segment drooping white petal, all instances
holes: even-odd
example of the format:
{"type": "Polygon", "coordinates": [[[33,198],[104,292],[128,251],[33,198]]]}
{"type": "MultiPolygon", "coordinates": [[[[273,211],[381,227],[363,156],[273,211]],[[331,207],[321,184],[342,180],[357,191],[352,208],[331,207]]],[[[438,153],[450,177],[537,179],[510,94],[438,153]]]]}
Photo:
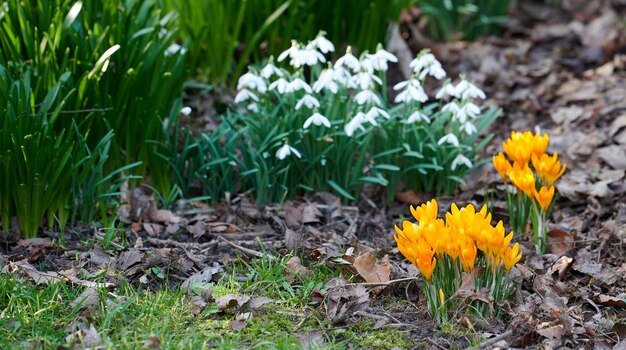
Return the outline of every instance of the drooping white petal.
{"type": "Polygon", "coordinates": [[[364,91],[360,91],[355,97],[355,100],[359,105],[363,105],[369,103],[373,103],[377,105],[379,105],[383,102],[381,100],[377,95],[377,94],[370,90],[362,90],[364,91]]]}
{"type": "Polygon", "coordinates": [[[306,106],[309,109],[316,108],[320,106],[319,102],[316,98],[309,94],[305,94],[296,104],[295,109],[298,110],[302,107],[302,105],[306,106]]]}
{"type": "Polygon", "coordinates": [[[473,164],[470,159],[469,159],[465,156],[462,154],[458,154],[453,160],[451,164],[451,170],[454,171],[460,165],[464,165],[469,168],[472,168],[473,164]]]}
{"type": "Polygon", "coordinates": [[[294,92],[301,90],[305,90],[304,91],[309,94],[312,93],[312,90],[308,83],[307,83],[303,80],[299,78],[295,78],[295,79],[288,83],[285,90],[287,93],[294,92]]]}
{"type": "Polygon", "coordinates": [[[445,97],[446,95],[449,96],[456,97],[456,98],[460,97],[456,90],[454,85],[450,82],[449,81],[445,83],[444,84],[440,90],[439,90],[435,96],[436,99],[441,99],[445,97]]]}
{"type": "Polygon", "coordinates": [[[323,53],[325,53],[334,52],[335,48],[333,44],[329,40],[325,38],[325,32],[321,31],[317,36],[311,43],[312,44],[323,53]]]}
{"type": "Polygon", "coordinates": [[[384,118],[389,120],[391,117],[388,112],[378,107],[374,106],[366,113],[366,116],[369,118],[375,118],[379,116],[383,116],[384,118]]]}
{"type": "Polygon", "coordinates": [[[279,92],[280,94],[284,94],[286,91],[287,87],[289,83],[283,78],[281,77],[275,81],[270,84],[268,88],[270,90],[275,90],[279,92]]]}
{"type": "Polygon", "coordinates": [[[275,75],[279,77],[283,77],[284,73],[272,63],[272,59],[270,56],[270,62],[267,63],[263,68],[260,73],[263,78],[268,79],[275,75]]]}
{"type": "Polygon", "coordinates": [[[239,92],[235,97],[234,102],[236,103],[240,103],[247,100],[252,99],[250,100],[258,101],[258,97],[253,93],[247,89],[243,89],[239,91],[239,92]]]}
{"type": "Polygon", "coordinates": [[[360,63],[358,59],[351,53],[351,48],[349,45],[347,49],[346,48],[346,53],[336,61],[334,66],[335,68],[342,67],[344,66],[349,68],[354,72],[358,72],[360,69],[360,63]]]}
{"type": "Polygon", "coordinates": [[[456,147],[460,146],[459,145],[459,142],[457,137],[453,134],[449,133],[450,134],[447,134],[438,140],[437,144],[440,145],[441,145],[444,143],[448,143],[453,145],[456,147]]]}
{"type": "Polygon", "coordinates": [[[410,115],[407,119],[406,122],[407,124],[411,124],[419,121],[423,121],[427,123],[430,123],[431,121],[429,117],[419,111],[416,111],[410,115]]]}
{"type": "Polygon", "coordinates": [[[315,126],[320,126],[322,125],[330,129],[331,125],[331,124],[329,120],[324,116],[317,112],[316,111],[313,115],[306,120],[303,126],[304,129],[306,129],[312,124],[317,125],[315,126]]]}
{"type": "Polygon", "coordinates": [[[288,144],[284,144],[276,153],[276,157],[281,160],[285,159],[288,155],[294,154],[297,158],[301,158],[301,154],[299,151],[288,144]]]}
{"type": "Polygon", "coordinates": [[[466,121],[459,127],[459,131],[463,131],[464,132],[468,135],[471,135],[477,132],[477,129],[475,125],[470,121],[466,121]]]}
{"type": "Polygon", "coordinates": [[[408,86],[410,81],[408,79],[407,81],[403,81],[398,83],[394,85],[393,90],[397,91],[403,89],[407,86],[408,86]]]}
{"type": "Polygon", "coordinates": [[[181,113],[186,116],[189,116],[191,114],[192,110],[192,108],[188,106],[186,106],[181,109],[181,113]]]}

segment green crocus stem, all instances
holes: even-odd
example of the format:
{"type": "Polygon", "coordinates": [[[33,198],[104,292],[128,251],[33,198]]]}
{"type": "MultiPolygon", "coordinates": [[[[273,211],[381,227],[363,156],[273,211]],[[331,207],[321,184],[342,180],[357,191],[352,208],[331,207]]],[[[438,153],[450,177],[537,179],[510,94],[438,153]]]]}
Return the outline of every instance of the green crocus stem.
{"type": "Polygon", "coordinates": [[[534,229],[534,240],[536,251],[536,253],[540,254],[544,253],[545,249],[544,245],[545,245],[545,231],[544,227],[545,223],[544,213],[540,211],[537,204],[535,202],[533,205],[533,213],[535,217],[535,221],[536,223],[534,229]]]}

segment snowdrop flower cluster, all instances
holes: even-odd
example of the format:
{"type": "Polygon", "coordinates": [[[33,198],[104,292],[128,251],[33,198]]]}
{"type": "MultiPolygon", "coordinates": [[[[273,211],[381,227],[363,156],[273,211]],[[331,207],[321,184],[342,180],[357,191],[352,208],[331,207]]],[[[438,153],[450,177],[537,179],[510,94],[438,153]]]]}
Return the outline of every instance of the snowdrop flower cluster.
{"type": "MultiPolygon", "coordinates": [[[[450,169],[454,172],[461,164],[470,168],[474,165],[471,160],[462,153],[463,148],[458,139],[463,134],[470,136],[478,132],[475,122],[482,112],[480,107],[473,102],[476,98],[486,99],[484,92],[470,82],[462,75],[460,80],[455,86],[450,79],[446,79],[435,95],[435,99],[440,101],[443,105],[440,110],[451,116],[451,124],[455,125],[456,130],[450,130],[437,141],[438,146],[448,144],[459,149],[459,153],[450,164],[450,169]]],[[[394,101],[400,104],[404,104],[416,110],[405,119],[405,124],[426,123],[431,123],[431,117],[423,113],[420,108],[429,98],[423,87],[424,81],[428,76],[438,80],[444,79],[447,75],[441,64],[429,50],[424,50],[410,63],[413,73],[409,80],[398,83],[394,86],[394,90],[399,91],[394,101]]]]}
{"type": "MultiPolygon", "coordinates": [[[[334,45],[320,32],[316,38],[306,44],[292,41],[290,47],[279,55],[276,62],[287,62],[292,69],[277,68],[273,56],[258,72],[253,68],[240,77],[237,86],[238,92],[233,102],[245,106],[250,112],[262,113],[261,105],[271,108],[274,100],[291,101],[294,113],[307,113],[307,117],[302,126],[303,131],[314,127],[323,128],[331,128],[335,125],[349,137],[353,137],[357,130],[366,131],[365,125],[378,126],[377,118],[392,119],[385,106],[380,91],[385,90],[383,78],[390,64],[398,61],[397,57],[379,45],[374,53],[364,52],[359,58],[353,54],[352,48],[348,46],[343,56],[339,57],[334,63],[328,61],[324,55],[335,51],[334,45]],[[333,109],[337,96],[347,96],[349,120],[345,120],[345,114],[328,115],[333,109]],[[323,64],[327,66],[309,83],[303,78],[303,66],[318,66],[323,64]]],[[[293,146],[286,147],[286,142],[275,155],[281,160],[292,154],[296,154],[293,146]]]]}
{"type": "MultiPolygon", "coordinates": [[[[350,46],[334,62],[326,55],[336,51],[334,46],[321,31],[315,39],[305,44],[295,41],[274,60],[272,56],[264,66],[257,68],[251,67],[238,81],[235,102],[245,109],[244,117],[255,121],[255,128],[259,125],[267,126],[267,131],[280,135],[281,141],[274,141],[269,150],[277,163],[287,165],[289,160],[305,163],[314,159],[318,166],[343,164],[346,153],[383,154],[394,149],[405,149],[406,153],[396,152],[382,163],[411,167],[417,161],[426,163],[424,169],[445,169],[458,177],[473,167],[474,145],[465,138],[479,133],[477,121],[485,115],[476,100],[486,98],[485,93],[463,76],[455,80],[448,77],[442,65],[430,51],[424,50],[409,64],[413,74],[406,80],[395,84],[394,107],[388,102],[386,73],[390,65],[398,62],[398,58],[380,45],[371,53],[366,51],[357,56],[350,46]],[[369,146],[372,135],[386,135],[386,141],[378,146],[369,146]],[[425,88],[427,79],[441,81],[440,88],[432,92],[425,88]],[[432,155],[418,156],[424,148],[434,150],[432,155]],[[341,139],[342,145],[355,144],[346,149],[336,146],[341,139]]],[[[310,164],[304,169],[315,169],[310,164]]],[[[406,176],[416,177],[408,171],[406,176]]]]}

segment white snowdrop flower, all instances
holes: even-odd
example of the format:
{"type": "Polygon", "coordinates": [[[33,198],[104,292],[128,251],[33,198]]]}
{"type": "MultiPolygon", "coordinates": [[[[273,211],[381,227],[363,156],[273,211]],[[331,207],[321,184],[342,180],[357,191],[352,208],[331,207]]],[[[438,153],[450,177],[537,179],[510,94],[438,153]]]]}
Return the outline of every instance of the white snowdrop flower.
{"type": "Polygon", "coordinates": [[[358,115],[353,118],[350,121],[344,125],[344,131],[348,137],[352,137],[352,136],[357,129],[359,129],[363,131],[365,131],[364,127],[362,126],[363,120],[364,119],[357,114],[358,115]]]}
{"type": "Polygon", "coordinates": [[[433,64],[437,61],[436,57],[427,50],[422,50],[415,59],[410,62],[410,68],[416,73],[433,64]]]}
{"type": "Polygon", "coordinates": [[[325,37],[326,32],[322,31],[320,31],[317,36],[311,43],[313,45],[320,51],[325,54],[330,52],[334,52],[335,48],[333,44],[325,37]]]}
{"type": "Polygon", "coordinates": [[[312,66],[317,64],[318,62],[325,63],[326,61],[325,57],[318,51],[317,52],[317,47],[311,43],[309,43],[302,52],[302,58],[306,65],[312,66]]]}
{"type": "Polygon", "coordinates": [[[317,63],[317,57],[316,53],[319,54],[315,49],[311,50],[306,48],[303,50],[300,44],[294,40],[292,40],[292,44],[290,48],[281,53],[278,57],[277,61],[281,62],[289,56],[290,60],[289,64],[294,68],[298,68],[304,65],[313,60],[317,63]],[[316,51],[314,53],[310,51],[316,51]]]}
{"type": "Polygon", "coordinates": [[[371,90],[363,90],[358,93],[355,97],[355,102],[356,100],[357,104],[362,105],[369,103],[373,103],[379,106],[380,106],[382,102],[380,98],[371,90]]]}
{"type": "Polygon", "coordinates": [[[354,72],[356,72],[360,70],[360,63],[358,59],[351,53],[351,48],[349,45],[346,50],[346,53],[335,62],[335,68],[342,67],[344,66],[349,68],[354,72]]]}
{"type": "Polygon", "coordinates": [[[316,108],[320,106],[320,104],[318,100],[310,94],[305,94],[296,104],[295,109],[298,110],[304,105],[309,109],[316,108]]]}
{"type": "Polygon", "coordinates": [[[312,93],[312,90],[308,83],[307,83],[303,80],[299,78],[295,78],[295,79],[288,83],[285,90],[287,93],[294,92],[301,90],[305,90],[304,91],[309,94],[312,93]]]}
{"type": "Polygon", "coordinates": [[[356,118],[357,118],[363,122],[361,123],[368,122],[374,126],[377,126],[378,124],[375,119],[371,114],[366,114],[361,111],[359,111],[355,117],[356,118]]]}
{"type": "Polygon", "coordinates": [[[432,65],[424,69],[419,75],[419,79],[425,79],[426,76],[429,75],[437,79],[438,80],[445,78],[447,74],[446,73],[438,62],[436,64],[432,64],[432,65]]]}
{"type": "Polygon", "coordinates": [[[182,108],[180,112],[184,115],[187,116],[189,116],[191,114],[192,110],[192,108],[188,106],[186,106],[182,108]]]}
{"type": "Polygon", "coordinates": [[[267,90],[267,86],[265,80],[261,77],[251,72],[247,72],[239,78],[237,88],[239,90],[243,88],[248,88],[257,90],[261,93],[265,93],[267,90]]]}
{"type": "Polygon", "coordinates": [[[337,93],[338,89],[338,84],[334,80],[335,73],[333,68],[328,68],[323,70],[317,80],[313,85],[313,90],[318,93],[325,89],[329,90],[333,93],[337,93]]]}
{"type": "Polygon", "coordinates": [[[354,82],[352,78],[352,74],[348,70],[343,67],[336,67],[336,66],[332,69],[333,75],[333,80],[338,83],[345,86],[347,88],[356,88],[356,84],[354,82]]]}
{"type": "Polygon", "coordinates": [[[469,168],[472,168],[473,164],[470,159],[463,155],[464,154],[460,154],[455,157],[451,164],[451,170],[454,171],[460,165],[464,165],[469,168]]]}
{"type": "Polygon", "coordinates": [[[376,53],[366,55],[371,63],[372,67],[376,70],[381,71],[388,71],[388,62],[392,62],[394,63],[398,62],[398,58],[396,56],[382,48],[382,44],[378,44],[376,53]]]}
{"type": "Polygon", "coordinates": [[[434,77],[439,80],[444,78],[446,74],[442,67],[440,62],[435,58],[435,56],[426,50],[421,51],[417,57],[410,63],[410,67],[413,69],[414,73],[418,75],[420,79],[424,79],[426,75],[430,75],[434,77]]]}
{"type": "Polygon", "coordinates": [[[302,128],[306,129],[312,124],[318,126],[322,125],[328,128],[332,127],[330,122],[327,118],[316,111],[313,115],[311,115],[304,123],[302,128]]]}
{"type": "Polygon", "coordinates": [[[263,67],[260,73],[260,74],[263,78],[268,79],[275,75],[279,77],[281,77],[285,74],[273,64],[273,56],[270,56],[269,62],[263,67]]]}
{"type": "Polygon", "coordinates": [[[468,98],[473,99],[477,98],[486,99],[486,96],[484,92],[476,86],[468,81],[463,79],[457,84],[456,88],[457,92],[463,100],[468,98]]]}
{"type": "MultiPolygon", "coordinates": [[[[165,56],[171,56],[176,54],[179,53],[182,55],[184,55],[186,53],[186,49],[178,44],[177,43],[173,43],[168,47],[164,53],[165,56]]],[[[2,17],[3,16],[0,16],[0,20],[2,17]]]]}
{"type": "Polygon", "coordinates": [[[426,123],[430,123],[431,122],[430,118],[426,115],[420,112],[421,111],[417,111],[413,113],[407,118],[407,119],[405,123],[410,124],[420,121],[420,120],[426,122],[426,123]]]}
{"type": "Polygon", "coordinates": [[[449,102],[449,103],[443,106],[441,110],[450,112],[452,114],[452,118],[458,120],[462,123],[464,123],[466,119],[466,115],[465,111],[460,108],[457,103],[453,102],[449,102]]]}
{"type": "Polygon", "coordinates": [[[382,80],[378,77],[372,73],[364,70],[361,70],[351,78],[355,84],[363,90],[373,88],[377,85],[375,83],[382,85],[382,80]]]}
{"type": "Polygon", "coordinates": [[[471,135],[477,132],[477,129],[475,125],[469,121],[465,121],[459,128],[459,131],[463,131],[464,132],[468,135],[471,135]]]}
{"type": "Polygon", "coordinates": [[[259,108],[257,103],[252,103],[247,106],[247,109],[256,113],[260,112],[259,111],[259,108]]]}
{"type": "MultiPolygon", "coordinates": [[[[394,100],[397,104],[401,102],[408,103],[414,101],[424,102],[428,100],[428,97],[421,86],[418,81],[412,80],[411,83],[404,84],[405,88],[400,94],[398,94],[394,100]]],[[[401,83],[395,85],[394,88],[395,89],[403,83],[401,83]]]]}
{"type": "Polygon", "coordinates": [[[258,101],[258,97],[253,93],[247,89],[243,88],[245,89],[240,90],[238,94],[235,97],[234,102],[236,103],[240,103],[244,101],[249,100],[258,101]]]}
{"type": "Polygon", "coordinates": [[[288,57],[292,58],[295,56],[301,55],[300,54],[299,44],[294,40],[292,40],[291,43],[291,47],[288,49],[284,51],[279,55],[277,60],[278,62],[282,62],[284,60],[288,57]]]}
{"type": "Polygon", "coordinates": [[[366,113],[366,117],[369,119],[374,119],[379,116],[383,116],[385,118],[389,120],[392,117],[386,111],[380,108],[374,106],[366,113]]]}
{"type": "Polygon", "coordinates": [[[481,111],[480,107],[475,104],[471,102],[467,103],[461,107],[461,110],[467,115],[473,118],[474,120],[481,112],[481,111]]]}
{"type": "Polygon", "coordinates": [[[289,82],[283,78],[281,77],[270,84],[268,88],[270,90],[277,90],[280,94],[284,94],[286,91],[289,84],[289,82]]]}
{"type": "Polygon", "coordinates": [[[374,118],[371,115],[369,116],[361,111],[359,111],[344,127],[345,134],[350,138],[358,128],[359,129],[365,132],[365,128],[363,127],[363,123],[368,122],[376,127],[378,125],[374,118]]]}
{"type": "Polygon", "coordinates": [[[289,144],[285,143],[276,153],[276,157],[281,160],[285,159],[288,156],[292,154],[296,156],[297,158],[301,158],[301,153],[296,149],[289,145],[289,144]]]}
{"type": "Polygon", "coordinates": [[[458,98],[460,97],[455,87],[450,81],[446,81],[440,90],[436,93],[435,98],[437,99],[441,99],[445,97],[446,95],[458,98]]]}
{"type": "Polygon", "coordinates": [[[453,145],[456,147],[460,146],[459,145],[459,142],[457,137],[453,134],[449,133],[438,140],[437,144],[440,145],[441,145],[444,143],[448,143],[453,145]]]}

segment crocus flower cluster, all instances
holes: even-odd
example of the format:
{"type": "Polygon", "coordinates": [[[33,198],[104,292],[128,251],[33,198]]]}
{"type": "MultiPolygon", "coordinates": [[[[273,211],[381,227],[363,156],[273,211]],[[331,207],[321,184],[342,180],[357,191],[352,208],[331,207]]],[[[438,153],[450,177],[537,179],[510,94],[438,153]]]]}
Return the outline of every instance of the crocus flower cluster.
{"type": "Polygon", "coordinates": [[[411,207],[411,213],[418,222],[404,221],[401,228],[395,227],[396,233],[395,238],[400,252],[420,270],[426,284],[425,290],[433,304],[431,308],[436,315],[441,316],[441,295],[452,297],[460,286],[460,271],[477,275],[476,281],[489,281],[489,287],[495,292],[501,289],[499,285],[493,285],[502,279],[495,278],[509,271],[521,258],[518,242],[511,246],[512,233],[506,234],[502,220],[494,226],[491,224],[492,218],[485,204],[478,213],[471,204],[460,209],[453,203],[451,209],[445,216],[445,220],[438,217],[438,202],[434,199],[416,208],[411,207]],[[486,274],[490,278],[477,278],[481,274],[486,274]],[[480,265],[481,269],[475,269],[476,264],[480,265]]]}
{"type": "Polygon", "coordinates": [[[523,132],[517,132],[513,131],[510,138],[503,143],[505,154],[501,152],[492,158],[493,164],[502,179],[506,183],[511,182],[516,190],[515,194],[507,193],[507,200],[513,229],[518,232],[524,232],[528,222],[528,215],[531,214],[535,228],[537,252],[545,250],[545,224],[549,209],[553,201],[555,192],[554,182],[564,173],[566,166],[562,166],[557,153],[551,155],[546,152],[549,144],[549,134],[540,135],[538,132],[534,134],[529,131],[523,132]],[[528,205],[535,209],[529,212],[528,205]]]}

